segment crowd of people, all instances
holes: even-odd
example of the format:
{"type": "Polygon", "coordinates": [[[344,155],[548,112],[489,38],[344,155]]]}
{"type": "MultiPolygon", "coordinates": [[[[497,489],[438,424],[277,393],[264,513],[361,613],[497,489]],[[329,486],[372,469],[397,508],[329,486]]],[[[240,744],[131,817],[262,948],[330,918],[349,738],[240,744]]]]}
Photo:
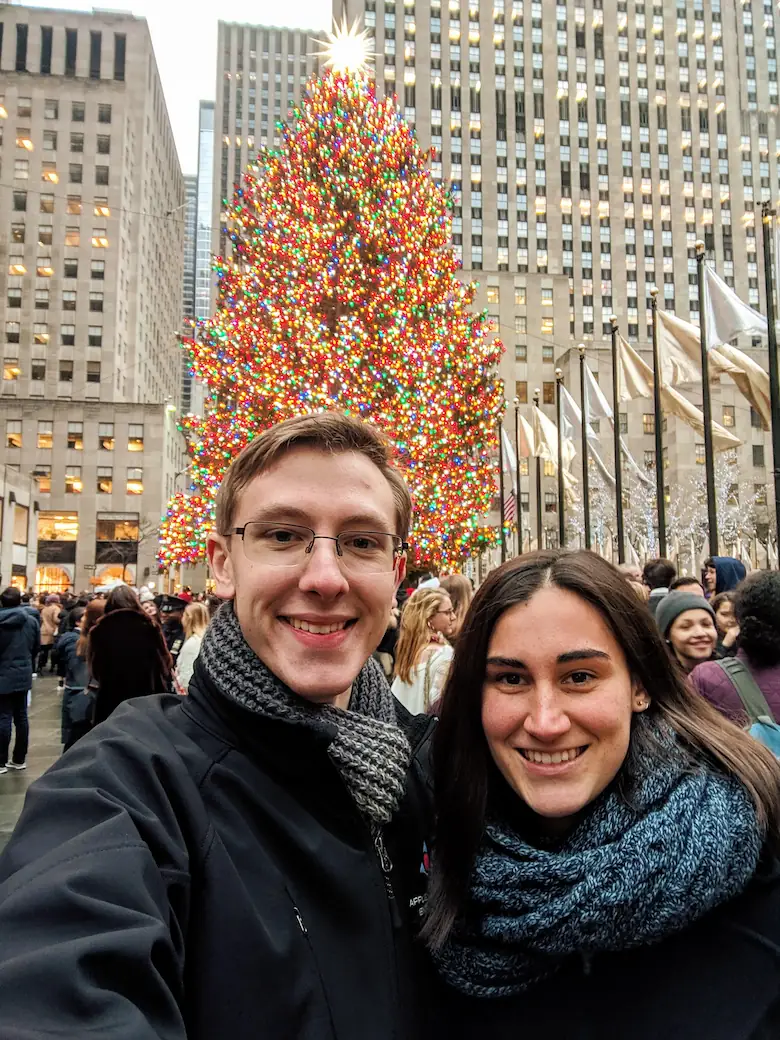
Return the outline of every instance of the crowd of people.
{"type": "MultiPolygon", "coordinates": [[[[187,606],[177,635],[180,696],[164,631],[129,589],[81,609],[55,655],[64,660],[66,691],[96,688],[90,726],[33,786],[0,865],[0,1031],[4,1039],[91,1034],[112,1038],[359,1040],[503,1038],[543,1030],[578,1040],[777,1040],[780,1030],[780,750],[774,747],[780,710],[780,572],[745,573],[738,561],[716,556],[698,577],[678,576],[668,560],[620,569],[590,551],[541,551],[517,557],[492,571],[476,591],[462,575],[405,577],[412,500],[383,435],[355,419],[329,412],[284,421],[253,440],[231,465],[220,489],[207,553],[221,607],[209,618],[201,603],[187,606]],[[127,677],[105,669],[122,622],[150,664],[127,677]],[[142,684],[175,692],[125,697],[142,684]]],[[[20,611],[11,627],[31,662],[40,635],[29,607],[5,604],[4,611],[20,611]],[[32,624],[36,646],[22,642],[32,624]]]]}
{"type": "Polygon", "coordinates": [[[9,586],[0,595],[0,774],[25,769],[29,740],[28,708],[33,680],[46,671],[58,675],[62,698],[61,742],[65,751],[100,721],[104,721],[119,704],[132,697],[168,692],[186,693],[201,637],[220,602],[216,596],[204,593],[195,596],[186,586],[180,595],[155,595],[148,587],[137,590],[119,581],[107,592],[34,596],[9,586]]]}

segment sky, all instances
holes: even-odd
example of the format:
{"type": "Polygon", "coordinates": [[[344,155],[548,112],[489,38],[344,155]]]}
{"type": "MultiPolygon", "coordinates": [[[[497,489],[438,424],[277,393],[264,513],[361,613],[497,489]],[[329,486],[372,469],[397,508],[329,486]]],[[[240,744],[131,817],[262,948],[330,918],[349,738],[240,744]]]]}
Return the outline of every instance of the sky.
{"type": "MultiPolygon", "coordinates": [[[[105,2],[104,9],[127,11],[148,21],[183,174],[197,173],[197,138],[199,101],[215,99],[217,26],[219,20],[317,30],[330,27],[332,6],[331,0],[290,0],[285,4],[271,0],[200,0],[185,5],[179,0],[116,0],[114,5],[105,2]],[[280,8],[285,12],[283,22],[279,17],[280,8]]],[[[92,11],[93,4],[70,0],[27,1],[30,6],[72,10],[92,11]]]]}

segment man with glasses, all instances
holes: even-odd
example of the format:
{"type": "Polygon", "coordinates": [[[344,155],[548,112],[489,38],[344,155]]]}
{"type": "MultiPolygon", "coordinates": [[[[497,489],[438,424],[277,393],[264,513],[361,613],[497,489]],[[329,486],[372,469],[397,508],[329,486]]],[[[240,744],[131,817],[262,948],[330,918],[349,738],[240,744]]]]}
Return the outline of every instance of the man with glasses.
{"type": "Polygon", "coordinates": [[[187,696],[130,700],[70,751],[32,787],[16,831],[0,863],[0,980],[2,1039],[93,1034],[103,1040],[165,1038],[407,1040],[419,1024],[414,936],[423,903],[430,833],[425,755],[432,723],[410,715],[393,699],[379,667],[370,657],[382,638],[397,587],[403,578],[412,500],[383,439],[375,429],[333,412],[289,420],[258,436],[233,462],[220,489],[208,553],[217,593],[225,600],[205,635],[187,696]]]}

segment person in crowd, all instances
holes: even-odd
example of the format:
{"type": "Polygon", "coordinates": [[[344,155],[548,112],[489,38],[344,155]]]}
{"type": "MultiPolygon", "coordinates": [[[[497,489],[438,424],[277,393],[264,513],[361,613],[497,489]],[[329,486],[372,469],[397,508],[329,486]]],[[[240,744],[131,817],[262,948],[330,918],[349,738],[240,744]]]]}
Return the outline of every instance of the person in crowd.
{"type": "Polygon", "coordinates": [[[642,570],[638,564],[628,563],[617,564],[617,569],[624,579],[630,582],[642,583],[643,579],[643,575],[642,570]]]}
{"type": "Polygon", "coordinates": [[[461,629],[469,606],[474,596],[473,584],[465,575],[457,573],[443,577],[440,583],[440,587],[449,594],[456,616],[452,631],[448,638],[452,644],[456,641],[461,629]]]}
{"type": "Polygon", "coordinates": [[[108,593],[105,602],[105,607],[104,612],[106,615],[116,610],[128,609],[140,612],[142,611],[141,603],[137,594],[130,586],[123,584],[119,584],[112,588],[108,593]]]}
{"type": "Polygon", "coordinates": [[[108,718],[117,707],[131,698],[172,691],[173,665],[158,624],[145,614],[139,604],[135,607],[116,607],[111,610],[111,591],[103,615],[90,631],[87,646],[87,660],[94,706],[92,722],[96,725],[108,718]]]}
{"type": "MultiPolygon", "coordinates": [[[[89,671],[87,661],[87,652],[89,633],[105,611],[105,600],[93,599],[83,608],[78,608],[70,613],[75,628],[61,636],[60,651],[60,668],[64,677],[62,706],[61,739],[65,752],[92,727],[93,702],[89,690],[89,671]]],[[[124,648],[116,648],[119,655],[124,654],[124,648]]]]}
{"type": "Polygon", "coordinates": [[[641,581],[627,580],[628,585],[637,597],[640,602],[647,605],[650,595],[650,589],[641,581]]]}
{"type": "Polygon", "coordinates": [[[676,576],[676,569],[670,560],[663,558],[659,558],[647,562],[643,568],[642,579],[650,591],[648,604],[651,613],[654,617],[659,604],[668,593],[671,585],[676,576]]]}
{"type": "Polygon", "coordinates": [[[0,774],[25,769],[29,740],[29,726],[27,708],[28,692],[31,688],[36,656],[39,650],[40,624],[33,611],[21,604],[21,591],[10,585],[0,593],[0,774]],[[11,738],[15,731],[12,757],[9,761],[11,738]]]}
{"type": "Polygon", "coordinates": [[[776,970],[780,938],[780,765],[765,748],[726,722],[704,699],[696,696],[663,648],[658,629],[612,566],[594,553],[547,551],[516,558],[492,572],[478,591],[455,651],[432,750],[437,822],[425,932],[432,954],[430,1038],[506,1038],[543,1032],[573,1040],[690,1040],[765,1040],[780,1035],[780,984],[776,970]]]}
{"type": "MultiPolygon", "coordinates": [[[[727,631],[733,633],[735,626],[738,633],[736,659],[746,668],[763,695],[776,721],[780,723],[780,571],[767,571],[750,576],[739,588],[733,596],[732,602],[735,622],[727,631]]],[[[717,662],[707,662],[696,667],[691,674],[691,681],[700,694],[725,716],[741,725],[745,723],[746,713],[738,693],[727,673],[717,662]]]]}
{"type": "Polygon", "coordinates": [[[199,653],[202,641],[210,620],[207,608],[201,602],[193,601],[188,604],[184,611],[182,619],[185,636],[185,640],[179,655],[176,667],[176,673],[180,691],[186,693],[194,670],[194,665],[199,653]]]}
{"type": "Polygon", "coordinates": [[[717,632],[714,612],[708,601],[696,593],[682,591],[670,593],[660,604],[656,613],[656,622],[671,654],[686,674],[699,664],[714,657],[717,641],[717,632]]]}
{"type": "MultiPolygon", "coordinates": [[[[432,809],[426,765],[434,720],[412,717],[394,698],[371,654],[381,639],[394,593],[404,574],[412,501],[384,436],[368,425],[331,411],[291,419],[256,436],[231,464],[217,496],[216,531],[208,535],[209,562],[219,596],[225,601],[204,636],[187,697],[135,697],[84,738],[30,788],[22,815],[0,862],[0,981],[2,1036],[81,1036],[87,1013],[90,1032],[104,1040],[149,1037],[254,1040],[259,1035],[300,1040],[415,1040],[422,1017],[418,1004],[425,990],[415,936],[427,885],[425,866],[432,836],[432,809]]],[[[118,610],[98,622],[89,641],[123,614],[118,610]]]]}
{"type": "Polygon", "coordinates": [[[695,576],[689,575],[683,575],[675,579],[671,584],[669,588],[669,592],[682,591],[692,593],[705,598],[705,591],[703,585],[695,576]]]}
{"type": "Polygon", "coordinates": [[[392,694],[413,714],[429,713],[440,697],[453,651],[447,638],[455,631],[456,613],[449,595],[441,588],[427,588],[415,591],[405,607],[401,616],[395,663],[395,678],[392,684],[392,694]]]}
{"type": "Polygon", "coordinates": [[[52,655],[50,666],[51,673],[55,672],[55,662],[52,654],[54,641],[58,628],[61,611],[59,595],[55,593],[46,596],[44,605],[41,611],[40,650],[36,672],[41,673],[52,655]]]}
{"type": "Polygon", "coordinates": [[[184,611],[188,602],[177,596],[162,594],[157,600],[163,635],[168,650],[175,665],[186,637],[184,631],[182,621],[184,611]]]}
{"type": "Polygon", "coordinates": [[[745,566],[740,560],[730,557],[717,556],[706,559],[704,565],[704,585],[708,599],[722,592],[734,590],[745,578],[747,574],[745,566]]]}
{"type": "Polygon", "coordinates": [[[142,589],[139,595],[139,600],[143,611],[153,620],[160,624],[160,617],[158,607],[153,593],[148,589],[142,589]]]}
{"type": "Polygon", "coordinates": [[[721,592],[713,597],[710,602],[715,614],[716,626],[718,633],[718,640],[716,648],[716,653],[719,658],[735,656],[737,652],[737,642],[739,635],[739,627],[735,613],[736,591],[721,592]]]}

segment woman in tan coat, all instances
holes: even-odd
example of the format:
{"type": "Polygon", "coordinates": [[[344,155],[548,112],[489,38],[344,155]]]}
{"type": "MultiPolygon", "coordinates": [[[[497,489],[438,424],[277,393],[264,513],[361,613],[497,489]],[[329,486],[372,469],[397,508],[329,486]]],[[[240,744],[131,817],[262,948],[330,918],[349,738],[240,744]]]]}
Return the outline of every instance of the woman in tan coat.
{"type": "MultiPolygon", "coordinates": [[[[41,612],[40,650],[37,669],[39,673],[43,671],[53,647],[54,639],[57,633],[61,613],[60,598],[56,593],[47,596],[41,612]]],[[[49,671],[54,672],[55,668],[53,656],[49,671]]]]}

